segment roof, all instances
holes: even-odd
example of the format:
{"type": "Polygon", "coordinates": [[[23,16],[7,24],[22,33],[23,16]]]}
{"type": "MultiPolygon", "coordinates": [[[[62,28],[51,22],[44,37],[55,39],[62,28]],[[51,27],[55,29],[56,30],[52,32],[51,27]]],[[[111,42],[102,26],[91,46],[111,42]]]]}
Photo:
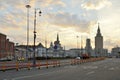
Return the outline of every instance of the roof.
{"type": "Polygon", "coordinates": [[[45,47],[41,44],[43,43],[39,43],[37,46],[37,47],[41,47],[43,48],[45,47]]]}

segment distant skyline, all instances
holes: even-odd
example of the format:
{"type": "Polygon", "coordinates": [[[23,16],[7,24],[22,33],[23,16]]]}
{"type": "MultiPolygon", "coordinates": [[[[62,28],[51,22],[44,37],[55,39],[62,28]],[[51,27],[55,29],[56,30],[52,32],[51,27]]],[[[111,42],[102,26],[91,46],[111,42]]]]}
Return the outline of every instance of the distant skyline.
{"type": "Polygon", "coordinates": [[[104,48],[109,48],[107,49],[111,50],[111,48],[116,46],[120,44],[120,39],[119,35],[120,31],[120,24],[119,19],[120,15],[120,4],[119,6],[120,0],[5,0],[0,0],[0,33],[6,34],[10,40],[16,43],[23,44],[27,45],[26,40],[27,18],[26,13],[27,15],[27,10],[25,6],[26,5],[28,1],[31,6],[30,11],[30,39],[29,44],[33,45],[33,31],[34,23],[33,25],[34,19],[34,8],[40,8],[42,12],[41,17],[37,16],[37,44],[41,42],[44,46],[45,42],[45,39],[47,39],[48,47],[49,47],[51,40],[53,43],[56,39],[57,35],[58,32],[60,38],[61,44],[62,46],[66,46],[66,49],[75,48],[77,47],[77,40],[78,38],[79,48],[81,45],[81,37],[82,35],[83,45],[84,47],[85,45],[86,38],[90,38],[92,43],[91,44],[93,49],[94,47],[94,41],[97,31],[98,25],[98,21],[100,24],[101,34],[102,34],[104,41],[104,48]],[[75,37],[79,35],[79,38],[75,37]]]}

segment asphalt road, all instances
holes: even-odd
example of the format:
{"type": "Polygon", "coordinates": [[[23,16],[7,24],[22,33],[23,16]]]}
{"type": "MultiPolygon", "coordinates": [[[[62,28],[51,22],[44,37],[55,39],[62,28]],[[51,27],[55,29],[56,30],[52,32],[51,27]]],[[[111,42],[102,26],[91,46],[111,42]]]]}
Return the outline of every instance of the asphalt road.
{"type": "Polygon", "coordinates": [[[12,70],[4,72],[0,72],[0,80],[120,80],[120,59],[118,58],[119,59],[113,58],[109,58],[111,59],[107,59],[100,61],[94,62],[90,62],[78,65],[71,65],[58,67],[52,68],[52,67],[47,69],[43,68],[40,70],[34,68],[30,70],[23,69],[19,71],[12,70]]]}

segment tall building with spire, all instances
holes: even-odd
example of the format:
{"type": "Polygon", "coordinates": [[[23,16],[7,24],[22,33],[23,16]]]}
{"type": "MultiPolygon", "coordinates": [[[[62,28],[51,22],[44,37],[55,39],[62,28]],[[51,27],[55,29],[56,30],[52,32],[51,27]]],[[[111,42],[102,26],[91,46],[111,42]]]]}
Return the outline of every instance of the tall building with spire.
{"type": "Polygon", "coordinates": [[[61,46],[59,38],[59,34],[57,34],[57,39],[58,40],[54,41],[54,49],[57,50],[62,50],[63,48],[61,46]]]}
{"type": "Polygon", "coordinates": [[[103,51],[103,36],[101,34],[99,25],[98,23],[97,35],[96,33],[95,40],[95,52],[96,56],[101,56],[103,51]]]}

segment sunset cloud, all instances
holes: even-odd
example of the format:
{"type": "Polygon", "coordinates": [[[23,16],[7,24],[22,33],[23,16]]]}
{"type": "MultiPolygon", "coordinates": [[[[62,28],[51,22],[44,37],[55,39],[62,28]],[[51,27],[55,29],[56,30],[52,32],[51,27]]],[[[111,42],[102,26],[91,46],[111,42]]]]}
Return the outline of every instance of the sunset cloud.
{"type": "MultiPolygon", "coordinates": [[[[37,32],[37,40],[36,38],[37,43],[41,42],[44,43],[45,37],[46,35],[48,39],[48,44],[49,46],[49,42],[56,40],[56,35],[59,31],[60,36],[61,44],[67,46],[67,50],[69,48],[76,47],[76,35],[81,36],[81,35],[85,37],[84,40],[85,42],[86,37],[92,38],[91,39],[93,49],[94,47],[94,37],[96,36],[97,28],[98,27],[97,23],[100,22],[100,26],[101,32],[104,38],[104,46],[105,48],[109,48],[109,50],[117,44],[119,44],[120,38],[117,36],[119,36],[120,28],[119,22],[120,12],[120,4],[119,6],[120,1],[118,0],[0,0],[0,33],[6,34],[10,39],[16,43],[17,42],[19,42],[21,44],[26,44],[26,40],[27,16],[27,10],[25,6],[26,4],[30,4],[31,6],[30,10],[29,11],[30,15],[29,20],[30,18],[30,27],[29,25],[30,31],[29,29],[30,35],[30,44],[33,44],[33,37],[34,17],[34,9],[39,7],[42,12],[41,17],[40,15],[39,17],[37,13],[37,28],[36,26],[37,32]],[[30,2],[25,2],[28,1],[30,2]],[[70,42],[72,41],[73,43],[70,42]]],[[[83,46],[85,43],[84,41],[84,43],[83,46]]]]}
{"type": "Polygon", "coordinates": [[[88,21],[90,20],[85,20],[85,19],[78,16],[78,15],[66,13],[58,13],[56,14],[49,14],[48,17],[50,19],[48,19],[51,24],[56,25],[60,27],[67,28],[71,27],[77,31],[80,32],[89,32],[90,31],[90,27],[91,28],[95,25],[97,21],[93,20],[88,21]]]}
{"type": "Polygon", "coordinates": [[[98,10],[105,7],[108,7],[113,4],[108,0],[84,0],[84,3],[80,5],[82,6],[82,7],[88,10],[98,10]]]}

